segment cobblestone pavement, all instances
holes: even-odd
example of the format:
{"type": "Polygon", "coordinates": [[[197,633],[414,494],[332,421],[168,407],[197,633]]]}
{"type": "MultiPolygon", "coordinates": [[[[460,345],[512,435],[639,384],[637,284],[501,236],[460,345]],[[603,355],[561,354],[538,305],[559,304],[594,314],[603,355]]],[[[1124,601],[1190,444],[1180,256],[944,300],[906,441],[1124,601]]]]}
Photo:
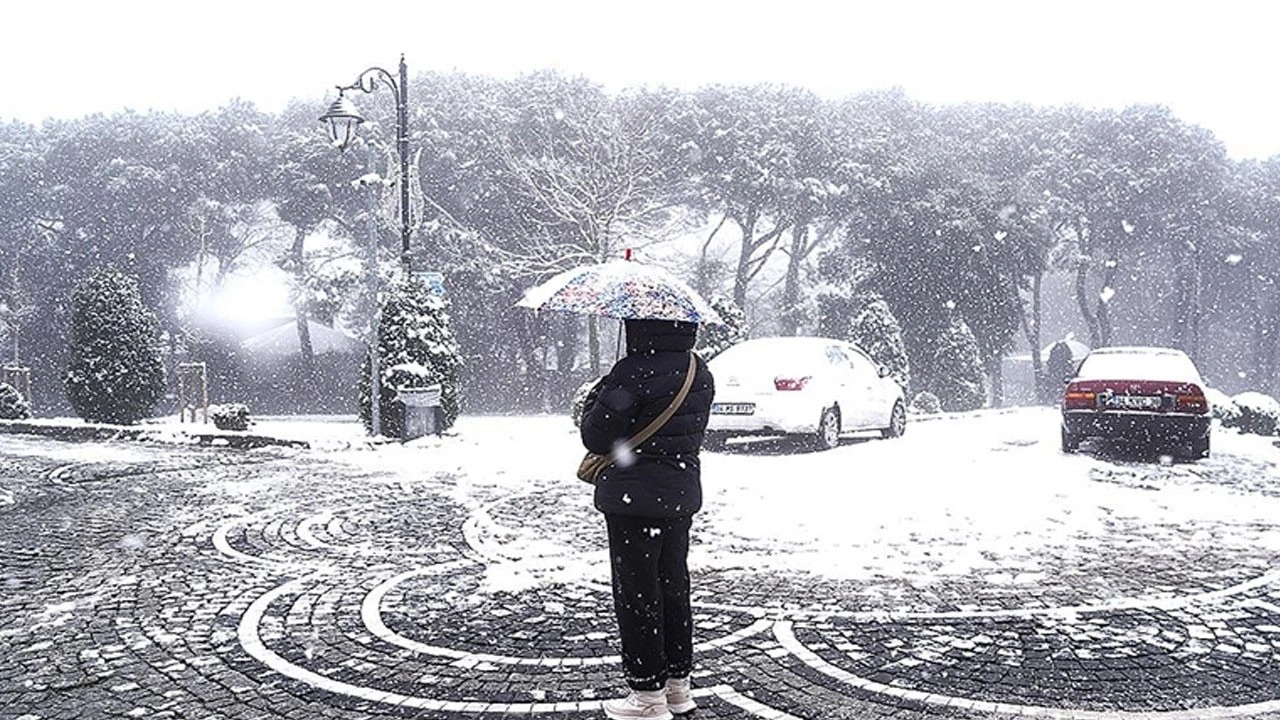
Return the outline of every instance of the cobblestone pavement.
{"type": "MultiPolygon", "coordinates": [[[[575,562],[603,562],[603,533],[580,487],[564,482],[535,482],[519,493],[504,485],[478,490],[459,481],[458,469],[353,464],[334,454],[286,449],[239,450],[109,443],[74,446],[47,440],[0,436],[0,718],[395,718],[600,717],[599,701],[622,691],[608,590],[595,575],[493,590],[494,570],[517,545],[551,532],[566,538],[575,562]]],[[[1276,533],[1275,525],[1166,527],[1118,514],[1089,552],[1056,558],[1058,571],[1029,583],[988,584],[962,577],[918,586],[893,578],[842,580],[795,573],[707,570],[696,573],[697,717],[782,719],[1032,717],[1169,720],[1215,717],[1280,718],[1280,581],[1262,536],[1276,533]]],[[[1138,494],[1152,482],[1224,487],[1246,503],[1280,494],[1276,468],[1266,460],[1232,459],[1168,468],[1119,461],[1092,471],[1095,483],[1138,494]]],[[[542,558],[550,573],[578,567],[563,553],[542,558]]]]}

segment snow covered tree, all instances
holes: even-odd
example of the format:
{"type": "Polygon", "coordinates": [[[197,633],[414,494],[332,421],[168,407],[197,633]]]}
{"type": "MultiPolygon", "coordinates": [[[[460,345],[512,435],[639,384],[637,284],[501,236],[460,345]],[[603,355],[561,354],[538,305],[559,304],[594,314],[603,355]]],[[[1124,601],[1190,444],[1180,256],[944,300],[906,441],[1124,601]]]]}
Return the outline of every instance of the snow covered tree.
{"type": "Polygon", "coordinates": [[[7,383],[0,383],[0,420],[22,420],[30,418],[31,414],[30,407],[19,391],[7,383]]]}
{"type": "MultiPolygon", "coordinates": [[[[821,100],[803,88],[759,86],[711,86],[694,93],[691,106],[684,109],[691,119],[685,143],[693,159],[691,171],[704,204],[722,216],[739,237],[732,298],[740,307],[746,304],[749,285],[757,278],[794,223],[814,219],[800,206],[813,198],[805,182],[812,168],[800,165],[821,162],[822,153],[828,150],[821,100]]],[[[794,271],[813,248],[803,233],[793,237],[789,251],[795,259],[794,271]]]]}
{"type": "Polygon", "coordinates": [[[723,295],[714,295],[709,303],[725,324],[707,324],[700,327],[698,342],[698,351],[705,360],[709,360],[730,347],[747,339],[746,318],[744,311],[734,303],[732,299],[723,295]]]}
{"type": "Polygon", "coordinates": [[[848,329],[846,339],[866,352],[872,359],[888,368],[892,376],[906,392],[910,382],[909,363],[900,325],[883,298],[877,294],[869,294],[861,297],[862,308],[852,320],[848,329]]]}
{"type": "Polygon", "coordinates": [[[984,376],[978,344],[967,323],[960,316],[953,315],[948,326],[943,329],[932,345],[931,371],[927,381],[929,390],[938,396],[944,410],[951,411],[966,411],[981,408],[985,401],[984,376]]]}
{"type": "Polygon", "coordinates": [[[133,424],[148,416],[165,391],[165,372],[159,348],[159,336],[155,314],[143,304],[137,281],[110,266],[97,271],[78,288],[72,297],[71,318],[70,358],[64,379],[67,396],[78,415],[87,421],[123,424],[133,424]]]}
{"type": "MultiPolygon", "coordinates": [[[[401,435],[404,420],[401,405],[395,401],[397,387],[424,387],[440,383],[442,389],[440,430],[448,429],[455,422],[460,410],[462,357],[450,323],[447,300],[433,292],[422,279],[401,277],[393,282],[386,292],[381,312],[379,347],[382,434],[393,437],[401,435]]],[[[369,366],[366,361],[359,383],[360,415],[367,428],[371,427],[369,366]]]]}

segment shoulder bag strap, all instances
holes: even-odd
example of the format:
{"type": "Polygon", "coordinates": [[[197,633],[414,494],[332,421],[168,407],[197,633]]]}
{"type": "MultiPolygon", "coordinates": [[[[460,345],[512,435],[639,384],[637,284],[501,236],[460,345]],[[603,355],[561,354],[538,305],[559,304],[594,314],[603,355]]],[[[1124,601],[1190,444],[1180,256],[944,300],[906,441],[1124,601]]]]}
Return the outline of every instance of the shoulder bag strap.
{"type": "Polygon", "coordinates": [[[667,408],[647,426],[629,440],[625,446],[628,450],[632,450],[647,440],[671,418],[685,399],[692,385],[696,370],[696,355],[690,351],[688,369],[682,387],[667,408]]]}

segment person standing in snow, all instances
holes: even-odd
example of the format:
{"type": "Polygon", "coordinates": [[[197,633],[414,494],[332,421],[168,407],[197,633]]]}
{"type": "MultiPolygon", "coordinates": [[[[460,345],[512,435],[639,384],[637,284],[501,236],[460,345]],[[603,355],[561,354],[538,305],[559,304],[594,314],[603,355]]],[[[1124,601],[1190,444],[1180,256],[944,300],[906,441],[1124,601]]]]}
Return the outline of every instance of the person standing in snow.
{"type": "MultiPolygon", "coordinates": [[[[630,453],[622,453],[596,478],[594,504],[605,515],[611,560],[613,598],[621,639],[623,664],[630,695],[604,703],[605,715],[616,720],[635,718],[665,720],[694,710],[689,678],[693,663],[692,617],[687,559],[691,521],[702,505],[699,454],[714,394],[714,380],[703,359],[695,357],[694,378],[684,400],[662,427],[630,453]]],[[[671,406],[685,382],[698,324],[660,320],[626,320],[627,353],[587,396],[581,428],[582,443],[591,453],[612,453],[671,406]]]]}

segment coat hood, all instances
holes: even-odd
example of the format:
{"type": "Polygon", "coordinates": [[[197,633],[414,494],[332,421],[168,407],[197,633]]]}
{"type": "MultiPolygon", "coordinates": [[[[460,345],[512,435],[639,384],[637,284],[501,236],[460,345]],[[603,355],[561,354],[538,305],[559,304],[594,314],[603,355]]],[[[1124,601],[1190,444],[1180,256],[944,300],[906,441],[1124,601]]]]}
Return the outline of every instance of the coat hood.
{"type": "Polygon", "coordinates": [[[698,323],[665,320],[625,320],[627,351],[628,355],[661,352],[686,352],[692,349],[696,343],[698,323]]]}

